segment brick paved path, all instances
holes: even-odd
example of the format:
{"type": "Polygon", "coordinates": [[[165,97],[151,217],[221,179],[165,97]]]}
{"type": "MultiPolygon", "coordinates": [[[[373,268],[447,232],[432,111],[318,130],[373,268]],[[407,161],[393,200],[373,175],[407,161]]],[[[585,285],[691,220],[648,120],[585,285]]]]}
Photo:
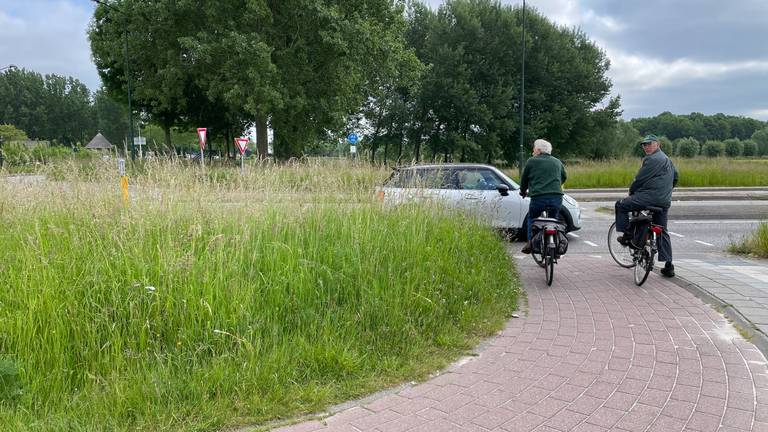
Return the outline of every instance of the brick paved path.
{"type": "Polygon", "coordinates": [[[676,285],[653,274],[641,289],[633,285],[631,271],[617,267],[608,257],[598,258],[572,254],[557,264],[554,286],[546,287],[543,272],[528,258],[517,261],[528,296],[527,312],[509,322],[506,328],[473,358],[458,364],[432,380],[346,410],[324,420],[308,422],[278,429],[282,432],[315,431],[568,431],[768,431],[768,369],[765,357],[716,311],[676,285]]]}

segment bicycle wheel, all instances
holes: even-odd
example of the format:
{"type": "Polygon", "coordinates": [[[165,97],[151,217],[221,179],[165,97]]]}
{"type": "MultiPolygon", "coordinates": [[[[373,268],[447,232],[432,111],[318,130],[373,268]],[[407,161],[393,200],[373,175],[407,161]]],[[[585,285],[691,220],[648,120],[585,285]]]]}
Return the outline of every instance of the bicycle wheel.
{"type": "Polygon", "coordinates": [[[554,274],[555,252],[555,248],[548,248],[545,258],[545,266],[544,264],[546,282],[548,286],[551,286],[553,280],[554,274]]]}
{"type": "Polygon", "coordinates": [[[630,247],[622,245],[618,240],[618,234],[616,233],[615,222],[610,226],[608,233],[608,248],[611,255],[618,265],[625,268],[630,268],[635,265],[635,261],[633,258],[633,251],[630,247]]]}
{"type": "Polygon", "coordinates": [[[541,243],[539,246],[539,252],[534,252],[534,250],[531,251],[531,255],[536,263],[541,267],[545,267],[545,258],[544,253],[545,249],[543,243],[544,235],[539,238],[542,239],[541,243]]]}
{"type": "Polygon", "coordinates": [[[634,270],[634,281],[637,286],[641,286],[646,280],[653,267],[653,255],[650,246],[645,246],[642,250],[638,251],[638,258],[634,270]]]}

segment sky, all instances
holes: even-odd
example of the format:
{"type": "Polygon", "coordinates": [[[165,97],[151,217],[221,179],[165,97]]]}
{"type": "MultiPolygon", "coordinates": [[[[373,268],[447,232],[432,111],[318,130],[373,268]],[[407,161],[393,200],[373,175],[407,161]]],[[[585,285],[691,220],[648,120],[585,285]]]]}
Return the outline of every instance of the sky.
{"type": "MultiPolygon", "coordinates": [[[[532,6],[557,25],[580,28],[606,53],[612,64],[608,74],[613,83],[613,95],[621,95],[625,119],[655,115],[665,111],[683,115],[694,111],[706,114],[722,113],[768,120],[768,0],[526,0],[526,6],[532,6]]],[[[94,91],[101,85],[91,57],[86,33],[95,4],[88,0],[0,0],[0,69],[11,64],[34,71],[76,77],[94,91]]],[[[425,0],[432,8],[438,7],[442,0],[425,0]]],[[[502,0],[503,4],[520,5],[519,0],[502,0]]]]}

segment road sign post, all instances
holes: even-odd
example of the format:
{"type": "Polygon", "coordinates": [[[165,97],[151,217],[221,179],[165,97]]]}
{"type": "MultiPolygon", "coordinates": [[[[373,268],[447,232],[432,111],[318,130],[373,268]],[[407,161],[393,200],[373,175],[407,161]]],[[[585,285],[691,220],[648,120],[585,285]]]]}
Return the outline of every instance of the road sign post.
{"type": "Polygon", "coordinates": [[[241,172],[244,172],[244,154],[247,149],[248,140],[249,139],[240,137],[241,138],[235,138],[235,144],[239,151],[240,151],[241,157],[241,172]]]}
{"type": "Polygon", "coordinates": [[[359,139],[358,135],[353,132],[353,133],[349,134],[347,138],[347,139],[350,144],[350,153],[353,159],[355,158],[356,154],[356,145],[359,139]]]}
{"type": "Polygon", "coordinates": [[[207,130],[206,128],[198,128],[197,131],[199,140],[200,148],[200,154],[201,166],[204,166],[204,151],[206,146],[207,130]]]}

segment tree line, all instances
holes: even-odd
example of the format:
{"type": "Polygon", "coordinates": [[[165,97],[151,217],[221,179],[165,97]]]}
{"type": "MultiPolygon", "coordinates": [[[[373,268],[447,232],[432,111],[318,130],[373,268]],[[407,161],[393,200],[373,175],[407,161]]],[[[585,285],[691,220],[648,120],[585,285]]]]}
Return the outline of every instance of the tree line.
{"type": "MultiPolygon", "coordinates": [[[[0,123],[12,123],[33,136],[68,143],[82,140],[90,131],[101,130],[111,141],[126,136],[126,100],[130,81],[137,116],[161,129],[166,150],[177,150],[172,131],[208,127],[210,140],[222,142],[224,153],[234,154],[232,139],[249,126],[256,126],[258,153],[267,154],[267,129],[273,130],[275,155],[282,158],[313,154],[329,154],[345,146],[344,137],[354,131],[363,137],[359,145],[371,162],[395,163],[413,160],[475,161],[511,163],[518,158],[520,135],[527,145],[539,136],[553,141],[557,155],[594,158],[620,157],[635,153],[640,134],[655,133],[674,141],[691,137],[701,142],[735,139],[746,142],[767,125],[757,120],[723,115],[707,116],[696,113],[680,116],[669,113],[622,122],[620,97],[609,98],[611,83],[606,74],[611,64],[603,51],[580,30],[556,25],[532,8],[505,6],[494,0],[452,0],[433,10],[416,1],[394,0],[221,0],[213,3],[194,0],[116,0],[97,6],[88,32],[93,56],[104,88],[91,95],[78,80],[14,70],[0,75],[0,99],[12,101],[12,109],[0,103],[0,123]],[[525,46],[525,124],[520,128],[521,60],[525,46]]],[[[741,154],[749,153],[752,144],[744,143],[741,154]]],[[[756,154],[763,154],[758,139],[756,154]]]]}
{"type": "MultiPolygon", "coordinates": [[[[0,124],[12,125],[24,132],[24,138],[46,140],[68,146],[73,146],[91,139],[96,132],[100,130],[113,142],[119,142],[126,136],[127,122],[126,109],[107,95],[102,89],[92,93],[79,79],[51,74],[44,75],[24,69],[10,69],[0,74],[0,124]]],[[[14,138],[9,129],[7,139],[14,138]]]]}

